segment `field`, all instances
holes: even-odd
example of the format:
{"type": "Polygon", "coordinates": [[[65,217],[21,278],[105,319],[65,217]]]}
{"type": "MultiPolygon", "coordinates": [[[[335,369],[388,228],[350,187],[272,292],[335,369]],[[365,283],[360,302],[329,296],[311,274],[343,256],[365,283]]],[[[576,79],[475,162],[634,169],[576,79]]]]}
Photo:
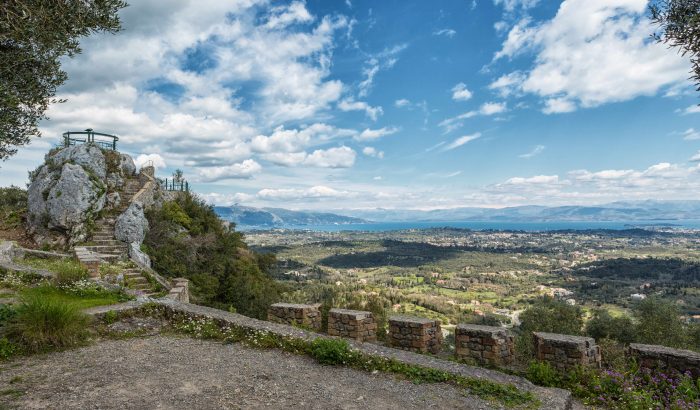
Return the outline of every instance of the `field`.
{"type": "Polygon", "coordinates": [[[700,314],[700,232],[674,229],[607,231],[563,231],[541,232],[474,231],[445,228],[386,232],[321,232],[280,230],[247,232],[245,238],[255,251],[276,253],[277,264],[273,271],[275,278],[288,286],[284,299],[295,302],[316,301],[361,308],[373,303],[374,309],[384,309],[386,314],[400,312],[441,319],[448,326],[464,321],[490,323],[517,324],[519,313],[539,297],[547,295],[581,306],[586,312],[602,307],[615,316],[628,315],[628,309],[640,298],[654,296],[673,301],[690,320],[697,320],[700,314]]]}

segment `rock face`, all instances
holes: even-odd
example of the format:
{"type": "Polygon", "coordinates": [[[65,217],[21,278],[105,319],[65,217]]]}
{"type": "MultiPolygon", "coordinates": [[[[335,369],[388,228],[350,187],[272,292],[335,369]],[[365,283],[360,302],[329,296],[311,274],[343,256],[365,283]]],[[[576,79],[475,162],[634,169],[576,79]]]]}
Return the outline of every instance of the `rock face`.
{"type": "Polygon", "coordinates": [[[115,225],[115,239],[131,244],[137,244],[138,247],[142,244],[148,229],[148,222],[144,214],[143,206],[138,202],[133,202],[126,211],[117,218],[115,225]]]}
{"type": "Polygon", "coordinates": [[[115,192],[123,183],[124,179],[133,175],[136,170],[133,161],[127,154],[120,154],[113,151],[102,151],[99,147],[89,144],[82,144],[61,149],[57,151],[53,150],[46,155],[45,161],[32,175],[28,193],[28,229],[37,243],[61,246],[71,246],[87,239],[89,234],[89,229],[95,221],[107,202],[107,194],[111,195],[111,203],[114,207],[115,192]]]}

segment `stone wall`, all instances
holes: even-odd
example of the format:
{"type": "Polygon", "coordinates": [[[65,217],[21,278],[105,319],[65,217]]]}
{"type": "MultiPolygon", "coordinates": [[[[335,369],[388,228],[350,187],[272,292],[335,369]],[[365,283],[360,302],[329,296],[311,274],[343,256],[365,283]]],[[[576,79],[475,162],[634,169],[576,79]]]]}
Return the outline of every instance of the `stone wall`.
{"type": "Polygon", "coordinates": [[[569,369],[578,365],[600,367],[601,359],[600,350],[593,338],[540,332],[535,332],[534,337],[535,352],[537,360],[549,362],[554,367],[563,370],[569,369]]]}
{"type": "Polygon", "coordinates": [[[172,281],[172,287],[169,291],[167,297],[174,300],[185,303],[189,303],[189,280],[185,278],[173,278],[172,281]]]}
{"type": "Polygon", "coordinates": [[[373,342],[377,340],[376,333],[377,325],[371,312],[341,309],[330,309],[328,316],[328,335],[350,338],[362,342],[373,342]]]}
{"type": "Polygon", "coordinates": [[[457,358],[472,358],[483,364],[499,365],[512,363],[514,356],[514,336],[504,328],[469,324],[459,324],[455,330],[455,353],[457,358]]]}
{"type": "Polygon", "coordinates": [[[423,353],[429,352],[435,354],[440,351],[443,337],[439,320],[402,316],[394,316],[389,318],[389,342],[391,347],[423,353]]]}
{"type": "Polygon", "coordinates": [[[268,321],[285,324],[300,326],[315,330],[320,330],[322,318],[319,308],[321,304],[299,304],[277,303],[270,306],[268,310],[268,321]]]}
{"type": "Polygon", "coordinates": [[[700,377],[700,353],[687,350],[675,349],[667,347],[655,345],[637,344],[631,344],[628,349],[628,353],[631,357],[635,358],[641,367],[646,368],[657,368],[665,370],[673,369],[682,372],[690,371],[696,377],[700,377]]]}

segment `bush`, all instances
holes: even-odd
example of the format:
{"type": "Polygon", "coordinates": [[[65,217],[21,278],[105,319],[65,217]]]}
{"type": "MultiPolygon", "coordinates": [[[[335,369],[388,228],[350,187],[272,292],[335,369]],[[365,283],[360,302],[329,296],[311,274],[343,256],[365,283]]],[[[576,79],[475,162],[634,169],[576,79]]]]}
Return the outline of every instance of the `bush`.
{"type": "Polygon", "coordinates": [[[8,326],[8,335],[10,339],[22,345],[30,352],[41,352],[53,349],[70,347],[82,344],[86,340],[88,333],[89,317],[81,312],[75,305],[66,303],[53,298],[47,298],[34,294],[25,294],[16,310],[16,314],[8,326]]]}
{"type": "Polygon", "coordinates": [[[619,317],[612,317],[607,310],[599,309],[593,312],[593,316],[588,322],[586,326],[586,333],[591,337],[597,340],[608,338],[626,344],[632,343],[636,338],[636,330],[634,324],[630,318],[625,316],[619,317]]]}
{"type": "Polygon", "coordinates": [[[532,361],[529,365],[526,374],[527,379],[536,384],[547,387],[553,387],[561,385],[561,378],[559,374],[550,364],[546,362],[532,361]]]}
{"type": "Polygon", "coordinates": [[[319,338],[312,341],[311,354],[319,363],[329,365],[338,365],[350,363],[355,357],[354,352],[350,350],[350,346],[346,340],[338,339],[329,339],[319,338]]]}
{"type": "Polygon", "coordinates": [[[5,336],[0,339],[0,360],[6,360],[17,354],[20,351],[19,346],[9,341],[5,336]]]}
{"type": "Polygon", "coordinates": [[[633,309],[633,313],[638,323],[637,328],[637,342],[651,344],[680,348],[688,346],[688,336],[678,307],[670,302],[659,299],[654,297],[650,297],[638,303],[633,309]]]}
{"type": "Polygon", "coordinates": [[[515,341],[516,346],[516,354],[519,360],[526,363],[532,358],[534,354],[533,339],[532,332],[544,332],[557,333],[571,335],[580,335],[583,324],[583,311],[577,306],[569,305],[562,301],[556,300],[550,297],[545,297],[536,300],[533,305],[524,311],[520,316],[521,323],[519,328],[520,332],[515,341]]]}

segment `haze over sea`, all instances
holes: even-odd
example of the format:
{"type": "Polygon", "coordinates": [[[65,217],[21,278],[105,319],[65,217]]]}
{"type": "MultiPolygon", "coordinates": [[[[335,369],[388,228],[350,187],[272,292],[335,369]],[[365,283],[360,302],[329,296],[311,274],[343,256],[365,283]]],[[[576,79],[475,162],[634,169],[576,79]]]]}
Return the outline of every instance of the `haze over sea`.
{"type": "MultiPolygon", "coordinates": [[[[696,220],[616,221],[548,221],[544,222],[500,221],[429,221],[375,222],[352,224],[295,225],[280,226],[273,229],[302,230],[331,232],[346,231],[371,231],[376,232],[385,231],[415,229],[444,228],[444,227],[477,230],[530,231],[583,230],[608,229],[613,230],[621,230],[638,228],[665,227],[683,229],[700,229],[700,219],[696,220]]],[[[237,229],[241,231],[248,231],[272,229],[271,227],[237,225],[237,229]]]]}

